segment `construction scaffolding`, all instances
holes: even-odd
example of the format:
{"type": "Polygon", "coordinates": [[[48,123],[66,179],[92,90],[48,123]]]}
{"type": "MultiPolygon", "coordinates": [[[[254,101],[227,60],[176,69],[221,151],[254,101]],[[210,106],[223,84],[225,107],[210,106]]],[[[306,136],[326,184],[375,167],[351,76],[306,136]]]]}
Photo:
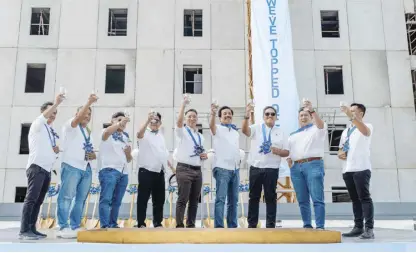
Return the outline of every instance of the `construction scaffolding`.
{"type": "Polygon", "coordinates": [[[416,14],[414,13],[406,13],[405,16],[406,21],[406,25],[408,44],[409,54],[412,55],[416,55],[416,14]]]}

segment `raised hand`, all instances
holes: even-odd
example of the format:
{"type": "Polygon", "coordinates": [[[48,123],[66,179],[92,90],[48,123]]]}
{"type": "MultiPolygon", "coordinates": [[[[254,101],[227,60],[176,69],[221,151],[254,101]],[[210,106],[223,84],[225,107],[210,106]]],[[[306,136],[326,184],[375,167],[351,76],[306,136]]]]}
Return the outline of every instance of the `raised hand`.
{"type": "Polygon", "coordinates": [[[89,104],[93,104],[93,103],[97,102],[98,98],[99,97],[95,94],[90,94],[89,99],[88,97],[88,102],[89,104]]]}

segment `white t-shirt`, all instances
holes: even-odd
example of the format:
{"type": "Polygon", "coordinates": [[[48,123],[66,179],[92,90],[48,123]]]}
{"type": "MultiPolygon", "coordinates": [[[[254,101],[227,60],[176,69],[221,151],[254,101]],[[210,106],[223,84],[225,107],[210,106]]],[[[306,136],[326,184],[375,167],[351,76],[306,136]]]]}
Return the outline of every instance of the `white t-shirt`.
{"type": "Polygon", "coordinates": [[[216,125],[216,133],[215,135],[211,132],[213,136],[213,147],[215,154],[213,161],[213,168],[217,167],[230,170],[234,170],[240,167],[240,159],[239,139],[239,135],[238,131],[229,128],[221,125],[216,125]]]}
{"type": "Polygon", "coordinates": [[[27,170],[31,164],[35,164],[47,171],[50,172],[58,156],[53,150],[51,140],[56,140],[51,131],[50,127],[47,123],[47,119],[41,113],[32,123],[29,132],[28,137],[29,151],[28,162],[26,168],[27,170]]]}
{"type": "MultiPolygon", "coordinates": [[[[349,149],[347,153],[347,159],[342,161],[343,165],[343,173],[348,172],[355,172],[367,170],[371,170],[371,161],[370,152],[371,140],[373,133],[373,126],[368,123],[364,124],[369,128],[371,133],[368,137],[363,135],[357,128],[352,132],[349,138],[349,149]]],[[[339,147],[342,148],[347,139],[348,130],[353,127],[351,126],[344,130],[342,134],[339,147]]]]}
{"type": "MultiPolygon", "coordinates": [[[[261,168],[270,168],[279,169],[281,161],[281,157],[277,155],[272,154],[272,152],[267,154],[259,153],[260,147],[263,143],[262,124],[256,124],[250,126],[251,132],[251,144],[249,157],[248,164],[254,167],[261,168]]],[[[275,126],[271,129],[265,125],[266,139],[268,139],[269,134],[271,130],[271,139],[272,147],[276,147],[285,150],[289,150],[288,145],[288,136],[280,128],[275,126]]]]}
{"type": "MultiPolygon", "coordinates": [[[[85,140],[80,128],[79,125],[74,128],[71,126],[71,122],[72,122],[74,118],[69,119],[64,125],[62,129],[62,138],[63,142],[62,149],[63,147],[62,158],[62,162],[81,170],[86,170],[87,166],[90,161],[85,161],[85,153],[84,146],[85,140]]],[[[89,132],[88,132],[87,128],[83,128],[86,138],[90,137],[90,142],[93,143],[93,139],[89,132]]]]}
{"type": "Polygon", "coordinates": [[[324,129],[319,129],[316,125],[312,125],[312,126],[302,131],[296,133],[292,133],[289,137],[288,141],[290,154],[289,157],[294,161],[314,157],[319,157],[324,158],[325,139],[327,135],[327,125],[328,124],[324,123],[324,129]]]}
{"type": "MultiPolygon", "coordinates": [[[[177,144],[175,152],[175,158],[178,163],[182,163],[194,166],[201,166],[201,160],[199,156],[194,156],[194,149],[195,145],[192,138],[186,129],[186,127],[182,127],[180,128],[175,128],[175,132],[177,140],[177,144]]],[[[197,143],[199,146],[199,140],[198,135],[200,138],[202,147],[204,144],[204,137],[200,133],[189,128],[197,143]]]]}
{"type": "MultiPolygon", "coordinates": [[[[105,141],[101,139],[99,158],[100,170],[106,168],[110,168],[115,169],[119,171],[124,174],[128,174],[127,164],[128,164],[126,156],[124,150],[131,142],[128,136],[121,132],[121,137],[123,141],[115,140],[112,135],[105,141]]],[[[104,133],[105,129],[103,129],[102,134],[104,133]]]]}
{"type": "Polygon", "coordinates": [[[166,171],[167,167],[167,164],[169,153],[166,147],[164,135],[159,131],[156,133],[152,133],[148,128],[144,134],[143,138],[138,140],[139,149],[138,152],[138,157],[137,170],[140,168],[144,168],[148,170],[153,172],[160,173],[163,167],[166,171]]]}

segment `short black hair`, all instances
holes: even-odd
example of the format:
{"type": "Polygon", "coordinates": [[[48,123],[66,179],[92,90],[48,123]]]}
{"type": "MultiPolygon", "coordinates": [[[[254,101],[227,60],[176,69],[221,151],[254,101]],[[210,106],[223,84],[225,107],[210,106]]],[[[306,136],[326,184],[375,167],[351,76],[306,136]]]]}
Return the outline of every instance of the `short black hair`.
{"type": "Polygon", "coordinates": [[[114,119],[120,117],[120,116],[125,117],[125,113],[123,112],[117,112],[112,115],[112,119],[114,119]]]}
{"type": "Polygon", "coordinates": [[[351,107],[356,106],[362,113],[363,111],[363,116],[364,116],[366,112],[366,108],[363,104],[357,103],[353,103],[349,106],[351,107]]]}
{"type": "Polygon", "coordinates": [[[197,115],[198,115],[197,111],[194,109],[190,109],[186,111],[185,114],[185,115],[189,112],[193,112],[197,115]]]}
{"type": "MultiPolygon", "coordinates": [[[[298,110],[298,114],[302,112],[303,110],[304,112],[305,107],[300,107],[299,112],[298,110]]],[[[311,114],[310,110],[309,113],[310,114],[311,114]]]]}
{"type": "Polygon", "coordinates": [[[47,102],[46,102],[42,104],[40,110],[42,114],[48,107],[48,106],[52,106],[53,104],[53,103],[49,101],[47,102]]]}
{"type": "Polygon", "coordinates": [[[159,118],[160,122],[162,119],[162,117],[160,113],[158,112],[156,112],[156,114],[159,118]]]}
{"type": "Polygon", "coordinates": [[[266,106],[263,110],[263,116],[264,114],[265,113],[267,109],[271,109],[274,110],[274,111],[277,116],[277,110],[272,106],[266,106]]]}
{"type": "Polygon", "coordinates": [[[231,111],[232,115],[234,115],[234,114],[233,110],[229,107],[228,106],[224,106],[220,108],[218,112],[218,117],[221,117],[222,115],[222,111],[227,109],[231,111]]]}

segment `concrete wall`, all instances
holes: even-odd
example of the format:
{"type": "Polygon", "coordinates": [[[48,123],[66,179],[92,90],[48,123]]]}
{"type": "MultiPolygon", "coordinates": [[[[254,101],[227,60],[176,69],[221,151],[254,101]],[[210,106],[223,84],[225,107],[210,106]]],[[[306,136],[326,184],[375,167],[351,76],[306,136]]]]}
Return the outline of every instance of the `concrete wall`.
{"type": "MultiPolygon", "coordinates": [[[[246,7],[244,0],[209,0],[205,1],[187,0],[168,1],[162,0],[122,0],[118,1],[102,0],[2,0],[0,4],[0,22],[8,24],[0,39],[0,122],[0,154],[0,202],[14,202],[15,186],[26,186],[25,169],[28,155],[19,155],[20,123],[30,123],[39,113],[39,105],[52,98],[62,85],[68,89],[68,98],[59,109],[55,126],[59,131],[63,123],[74,115],[77,106],[82,105],[92,89],[98,90],[99,102],[94,106],[91,126],[97,141],[103,124],[109,121],[111,114],[117,110],[129,110],[133,118],[128,130],[133,136],[145,119],[149,109],[159,110],[163,116],[163,129],[169,149],[174,149],[174,136],[173,129],[182,94],[182,65],[203,65],[203,94],[193,96],[193,106],[201,112],[200,120],[204,128],[208,127],[209,104],[214,98],[235,108],[237,125],[241,125],[242,115],[247,99],[247,58],[246,27],[244,23],[246,7]],[[26,63],[47,63],[45,92],[41,94],[25,94],[26,63]],[[104,94],[106,64],[126,64],[125,94],[104,94]],[[29,36],[30,12],[31,7],[51,7],[51,26],[49,36],[29,36]],[[107,37],[108,8],[128,8],[128,31],[126,37],[107,37]],[[203,37],[183,37],[183,12],[185,8],[203,10],[203,37]]],[[[416,159],[413,152],[416,139],[416,124],[410,72],[411,66],[416,67],[416,60],[410,58],[407,49],[404,13],[414,11],[414,0],[291,0],[290,7],[293,38],[295,72],[300,97],[309,97],[322,113],[332,114],[336,110],[335,121],[326,118],[330,123],[347,124],[348,120],[339,113],[339,101],[364,103],[368,108],[366,120],[374,125],[374,133],[372,151],[373,174],[371,187],[374,200],[378,202],[416,202],[416,159]],[[344,95],[325,95],[323,68],[326,65],[343,65],[344,95]],[[321,38],[320,10],[339,10],[341,38],[321,38]]],[[[343,186],[339,161],[335,156],[327,154],[325,158],[326,170],[325,188],[329,190],[333,186],[343,186]]],[[[211,143],[209,131],[205,129],[204,134],[209,149],[211,143]]],[[[241,147],[247,149],[247,140],[241,136],[241,147]]],[[[241,180],[247,179],[247,170],[241,170],[241,180]]],[[[331,193],[326,193],[326,202],[332,202],[331,193]]],[[[136,174],[130,177],[130,183],[137,182],[136,174]]],[[[207,170],[204,176],[209,183],[210,174],[207,170]]],[[[59,177],[53,176],[53,182],[59,182],[59,177]]],[[[130,202],[130,196],[126,195],[125,202],[130,202]]],[[[54,167],[59,170],[58,161],[54,167]]]]}

